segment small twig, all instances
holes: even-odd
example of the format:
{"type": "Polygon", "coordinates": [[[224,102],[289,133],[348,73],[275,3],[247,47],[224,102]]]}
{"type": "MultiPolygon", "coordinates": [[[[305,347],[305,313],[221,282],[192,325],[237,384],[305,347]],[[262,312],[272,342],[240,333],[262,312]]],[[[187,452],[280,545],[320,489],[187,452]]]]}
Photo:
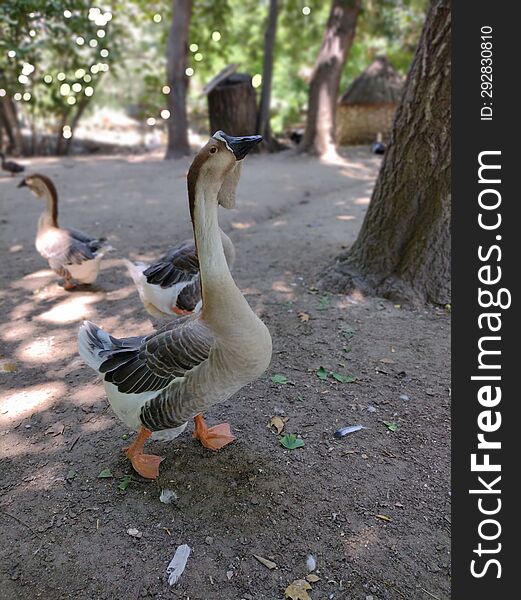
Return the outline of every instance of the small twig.
{"type": "Polygon", "coordinates": [[[420,589],[431,597],[436,600],[441,600],[440,598],[434,595],[425,589],[420,587],[420,589]]]}
{"type": "Polygon", "coordinates": [[[7,516],[8,516],[31,531],[35,536],[39,537],[41,536],[26,523],[19,518],[12,514],[7,512],[4,510],[0,510],[1,513],[6,515],[7,516]]]}
{"type": "Polygon", "coordinates": [[[71,452],[76,444],[80,438],[82,436],[78,435],[72,443],[70,447],[68,448],[68,452],[71,452]]]}

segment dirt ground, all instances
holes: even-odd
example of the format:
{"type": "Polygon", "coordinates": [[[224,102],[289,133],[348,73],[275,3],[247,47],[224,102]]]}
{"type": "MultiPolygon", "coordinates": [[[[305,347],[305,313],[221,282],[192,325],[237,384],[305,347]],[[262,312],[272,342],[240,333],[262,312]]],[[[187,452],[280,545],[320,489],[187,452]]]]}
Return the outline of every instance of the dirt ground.
{"type": "Polygon", "coordinates": [[[121,336],[151,332],[152,327],[120,260],[124,257],[147,260],[160,255],[168,245],[191,235],[184,178],[190,161],[166,162],[159,156],[33,160],[29,169],[51,175],[59,189],[61,222],[108,237],[113,247],[93,291],[65,292],[34,249],[34,235],[41,204],[26,189],[16,190],[17,180],[0,176],[1,283],[0,376],[0,600],[42,599],[131,600],[148,597],[199,600],[282,600],[288,584],[309,574],[306,556],[316,558],[316,580],[308,592],[312,600],[447,600],[450,594],[450,446],[449,317],[442,309],[410,310],[383,300],[329,295],[314,287],[323,267],[356,238],[381,160],[364,149],[352,149],[337,164],[322,164],[308,157],[252,156],[245,161],[236,210],[220,212],[221,222],[238,249],[234,277],[273,335],[274,351],[271,367],[262,378],[207,414],[210,424],[228,420],[238,440],[217,454],[203,449],[187,431],[173,443],[150,443],[150,450],[165,456],[158,482],[147,482],[133,472],[122,451],[133,434],[112,415],[95,374],[77,357],[76,331],[84,317],[121,336]],[[166,568],[180,543],[193,548],[183,576],[172,588],[167,583],[166,568]],[[305,447],[286,451],[268,424],[272,416],[286,417],[285,432],[301,434],[305,447]],[[317,368],[357,377],[351,384],[317,377],[317,368]],[[360,424],[366,428],[337,440],[332,434],[340,427],[360,424]],[[178,497],[171,505],[159,501],[161,489],[172,489],[178,497]],[[253,554],[276,562],[274,570],[262,565],[253,554]],[[126,491],[117,488],[127,474],[133,477],[126,491]],[[279,385],[270,378],[283,374],[289,382],[279,385]],[[113,478],[97,478],[102,469],[110,469],[113,478]],[[135,538],[126,532],[134,527],[142,536],[135,538]]]}

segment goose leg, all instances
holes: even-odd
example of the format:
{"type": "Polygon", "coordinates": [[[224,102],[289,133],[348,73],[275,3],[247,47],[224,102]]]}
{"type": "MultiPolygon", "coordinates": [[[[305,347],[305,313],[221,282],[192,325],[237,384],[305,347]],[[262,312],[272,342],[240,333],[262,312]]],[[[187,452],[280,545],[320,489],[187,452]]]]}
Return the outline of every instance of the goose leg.
{"type": "Polygon", "coordinates": [[[64,279],[64,281],[63,288],[68,291],[72,290],[76,288],[76,286],[72,281],[72,277],[70,273],[67,269],[63,268],[58,268],[60,269],[55,269],[56,274],[57,274],[64,279]]]}
{"type": "Polygon", "coordinates": [[[144,444],[153,432],[143,427],[141,427],[135,440],[130,447],[126,448],[126,455],[131,461],[133,468],[142,476],[149,479],[154,479],[158,477],[159,473],[159,465],[164,458],[155,455],[143,453],[144,444]]]}
{"type": "Polygon", "coordinates": [[[227,423],[222,423],[209,428],[205,421],[201,413],[194,417],[195,429],[193,436],[199,440],[204,447],[214,450],[218,450],[232,442],[237,438],[231,434],[230,425],[227,423]]]}
{"type": "Polygon", "coordinates": [[[192,314],[192,311],[188,311],[183,309],[181,309],[174,305],[173,307],[172,305],[171,311],[175,314],[180,315],[178,316],[183,316],[192,314]]]}

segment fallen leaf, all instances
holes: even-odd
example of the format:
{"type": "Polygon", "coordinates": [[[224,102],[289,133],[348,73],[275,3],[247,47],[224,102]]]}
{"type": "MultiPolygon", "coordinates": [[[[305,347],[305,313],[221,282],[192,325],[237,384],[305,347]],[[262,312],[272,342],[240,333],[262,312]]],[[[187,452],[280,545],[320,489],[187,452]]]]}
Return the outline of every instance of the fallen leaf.
{"type": "Polygon", "coordinates": [[[304,440],[298,438],[296,434],[287,434],[279,439],[280,444],[287,449],[294,449],[305,446],[304,440]]]}
{"type": "Polygon", "coordinates": [[[48,435],[52,434],[54,438],[55,437],[62,434],[66,426],[62,423],[56,423],[47,429],[44,433],[44,435],[48,435]]]}
{"type": "Polygon", "coordinates": [[[292,582],[285,590],[285,597],[294,600],[311,600],[311,598],[306,591],[312,589],[308,581],[300,579],[292,582]]]}
{"type": "Polygon", "coordinates": [[[66,478],[67,481],[71,481],[76,476],[77,472],[74,468],[70,468],[67,473],[66,478]]]}
{"type": "Polygon", "coordinates": [[[329,305],[331,301],[331,297],[328,295],[326,295],[321,298],[320,299],[318,303],[317,310],[326,310],[329,305]]]}
{"type": "Polygon", "coordinates": [[[391,517],[382,514],[378,514],[374,516],[381,520],[388,522],[392,521],[391,517]]]}
{"type": "Polygon", "coordinates": [[[6,372],[7,373],[11,373],[16,372],[18,368],[16,364],[11,362],[7,362],[7,363],[2,364],[2,371],[6,372]]]}
{"type": "Polygon", "coordinates": [[[391,422],[383,421],[383,423],[387,428],[389,430],[393,432],[396,432],[400,427],[400,425],[394,422],[391,422]]]}
{"type": "Polygon", "coordinates": [[[344,337],[348,340],[349,340],[354,336],[355,332],[355,330],[347,328],[343,329],[341,331],[344,337]]]}
{"type": "Polygon", "coordinates": [[[269,427],[273,427],[276,429],[276,433],[279,434],[283,431],[285,424],[285,420],[283,419],[279,416],[272,416],[270,420],[269,427]]]}
{"type": "Polygon", "coordinates": [[[379,361],[382,363],[389,364],[393,364],[396,362],[392,359],[388,358],[383,358],[379,361]]]}
{"type": "Polygon", "coordinates": [[[296,314],[301,322],[307,322],[310,320],[310,316],[308,313],[301,311],[296,314]]]}
{"type": "Polygon", "coordinates": [[[343,375],[339,373],[336,372],[332,372],[331,375],[335,380],[340,382],[341,383],[351,383],[355,381],[356,381],[356,377],[352,375],[343,375]]]}
{"type": "Polygon", "coordinates": [[[108,469],[104,469],[99,473],[98,478],[112,478],[113,476],[113,475],[110,469],[106,468],[108,469]]]}
{"type": "Polygon", "coordinates": [[[321,580],[320,579],[316,574],[311,573],[306,576],[306,580],[311,583],[315,583],[321,580]]]}
{"type": "Polygon", "coordinates": [[[320,366],[316,371],[316,375],[319,379],[323,380],[327,380],[327,379],[329,372],[324,367],[320,366]]]}
{"type": "Polygon", "coordinates": [[[271,381],[276,384],[282,385],[288,383],[289,379],[285,376],[280,374],[276,374],[271,377],[271,381]]]}
{"type": "Polygon", "coordinates": [[[253,555],[258,561],[269,569],[271,570],[276,568],[277,567],[276,563],[261,556],[254,554],[253,555]]]}
{"type": "Polygon", "coordinates": [[[130,475],[126,475],[121,480],[118,485],[118,489],[125,491],[129,486],[132,480],[132,476],[130,475]]]}
{"type": "Polygon", "coordinates": [[[130,528],[128,529],[127,530],[127,534],[132,537],[139,539],[141,538],[143,534],[138,529],[134,528],[130,528]]]}

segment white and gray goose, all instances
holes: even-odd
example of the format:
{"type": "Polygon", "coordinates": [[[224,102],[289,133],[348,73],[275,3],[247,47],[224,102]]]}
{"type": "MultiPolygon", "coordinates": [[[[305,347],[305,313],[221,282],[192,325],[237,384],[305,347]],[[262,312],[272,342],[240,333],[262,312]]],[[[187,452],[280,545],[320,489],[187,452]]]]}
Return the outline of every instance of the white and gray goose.
{"type": "Polygon", "coordinates": [[[57,274],[64,279],[64,289],[69,290],[76,288],[74,281],[84,284],[93,284],[98,276],[101,261],[105,252],[111,248],[104,238],[95,238],[77,229],[60,227],[58,223],[58,198],[56,189],[52,181],[49,177],[39,174],[32,174],[25,177],[17,187],[28,187],[33,194],[45,201],[45,208],[39,219],[35,244],[37,250],[42,257],[47,260],[51,269],[57,274]]]}
{"type": "Polygon", "coordinates": [[[261,140],[261,136],[233,137],[218,131],[197,154],[188,172],[188,197],[199,261],[203,308],[199,313],[178,318],[149,336],[116,339],[92,323],[86,321],[79,331],[79,346],[81,357],[98,373],[102,375],[107,396],[113,410],[127,426],[140,432],[127,453],[135,470],[148,479],[157,477],[161,457],[143,453],[144,442],[151,436],[161,439],[172,439],[182,432],[191,418],[195,420],[195,436],[205,447],[216,450],[230,443],[234,438],[227,423],[208,428],[201,414],[211,406],[228,399],[244,386],[258,378],[268,368],[272,351],[271,337],[267,328],[252,310],[233,280],[226,260],[218,222],[219,194],[224,186],[229,186],[228,193],[233,195],[238,179],[234,172],[238,161],[242,160],[253,146],[261,140]]]}

